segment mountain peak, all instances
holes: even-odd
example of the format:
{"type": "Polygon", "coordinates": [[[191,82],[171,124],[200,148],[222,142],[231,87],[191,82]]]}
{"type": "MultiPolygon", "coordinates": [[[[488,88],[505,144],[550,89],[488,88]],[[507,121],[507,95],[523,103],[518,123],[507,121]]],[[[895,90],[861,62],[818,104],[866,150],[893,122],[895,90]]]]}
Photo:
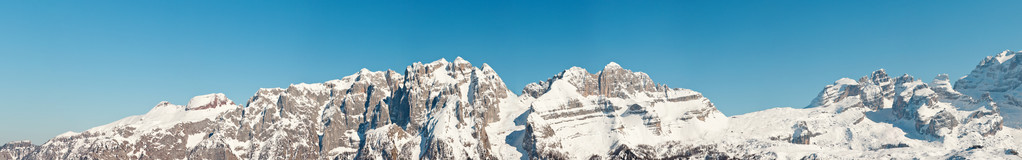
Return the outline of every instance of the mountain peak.
{"type": "Polygon", "coordinates": [[[213,93],[215,94],[210,94],[198,96],[192,98],[187,105],[186,110],[201,110],[210,108],[214,108],[225,105],[235,105],[235,103],[227,98],[223,93],[213,93]]]}
{"type": "Polygon", "coordinates": [[[872,72],[872,74],[870,76],[870,80],[875,84],[879,84],[883,83],[890,82],[890,78],[883,68],[882,70],[882,68],[872,72]]]}
{"type": "Polygon", "coordinates": [[[938,74],[934,79],[934,81],[949,81],[950,79],[949,80],[949,75],[945,73],[946,74],[938,74]]]}
{"type": "Polygon", "coordinates": [[[1007,50],[1003,51],[994,57],[999,63],[1003,63],[1008,60],[1013,58],[1015,55],[1017,53],[1010,50],[1007,50]]]}
{"type": "Polygon", "coordinates": [[[483,71],[493,71],[493,70],[487,63],[483,63],[480,68],[483,71]]]}
{"type": "Polygon", "coordinates": [[[618,63],[614,62],[609,62],[604,68],[604,70],[613,69],[623,69],[618,63]]]}
{"type": "Polygon", "coordinates": [[[444,58],[441,58],[437,60],[429,63],[430,64],[446,64],[451,63],[444,58]]]}
{"type": "Polygon", "coordinates": [[[461,64],[470,63],[462,58],[463,57],[458,56],[453,62],[453,63],[457,64],[461,64]]]}
{"type": "Polygon", "coordinates": [[[877,70],[871,73],[871,77],[875,79],[875,78],[879,78],[888,77],[888,75],[885,70],[885,69],[882,68],[877,70]]]}
{"type": "Polygon", "coordinates": [[[886,75],[886,73],[885,69],[881,68],[873,72],[873,75],[881,74],[886,75]]]}
{"type": "Polygon", "coordinates": [[[985,66],[993,64],[1002,64],[1014,58],[1016,54],[1021,53],[1019,52],[1009,50],[1005,50],[993,56],[987,56],[985,60],[981,62],[979,66],[985,66]],[[996,61],[998,63],[993,63],[996,61]]]}
{"type": "Polygon", "coordinates": [[[371,71],[370,70],[366,68],[364,68],[360,69],[357,73],[358,74],[363,74],[369,73],[373,72],[371,71]]]}

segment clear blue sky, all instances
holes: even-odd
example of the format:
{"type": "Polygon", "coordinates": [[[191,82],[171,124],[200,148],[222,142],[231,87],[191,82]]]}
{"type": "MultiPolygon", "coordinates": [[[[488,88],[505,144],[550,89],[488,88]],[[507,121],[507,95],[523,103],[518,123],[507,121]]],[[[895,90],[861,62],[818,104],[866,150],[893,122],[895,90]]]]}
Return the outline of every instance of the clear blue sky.
{"type": "Polygon", "coordinates": [[[612,60],[631,70],[647,72],[656,82],[703,92],[728,116],[776,107],[805,107],[823,87],[842,77],[856,78],[883,67],[892,75],[908,73],[927,81],[941,72],[957,78],[968,73],[983,58],[1006,49],[1022,49],[1022,18],[1016,8],[1021,3],[986,1],[951,2],[923,1],[868,1],[858,2],[822,1],[644,1],[640,2],[600,1],[555,2],[535,1],[498,2],[454,1],[431,3],[420,1],[372,1],[368,3],[316,1],[261,3],[246,1],[0,1],[0,111],[0,141],[29,139],[38,144],[65,131],[78,132],[132,115],[142,114],[162,100],[184,105],[191,96],[219,92],[242,104],[259,88],[285,87],[292,83],[316,83],[356,73],[361,68],[402,71],[410,63],[462,56],[475,64],[489,63],[516,93],[527,83],[543,80],[574,65],[596,71],[612,60]]]}

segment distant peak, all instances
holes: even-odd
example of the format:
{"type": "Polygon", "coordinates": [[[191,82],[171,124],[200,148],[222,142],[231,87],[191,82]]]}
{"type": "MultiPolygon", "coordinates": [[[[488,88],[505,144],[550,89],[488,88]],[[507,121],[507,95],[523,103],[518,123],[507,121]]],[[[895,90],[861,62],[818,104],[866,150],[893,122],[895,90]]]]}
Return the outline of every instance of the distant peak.
{"type": "Polygon", "coordinates": [[[73,136],[79,134],[78,132],[68,131],[66,132],[65,132],[56,136],[57,137],[68,137],[73,136]]]}
{"type": "Polygon", "coordinates": [[[591,74],[585,69],[580,67],[574,66],[561,72],[556,75],[556,77],[558,77],[561,79],[566,78],[568,79],[582,77],[585,75],[591,74]]]}
{"type": "Polygon", "coordinates": [[[896,81],[901,82],[910,82],[915,80],[916,79],[912,76],[908,74],[904,74],[896,79],[898,80],[896,81]]]}
{"type": "Polygon", "coordinates": [[[440,59],[432,62],[429,64],[446,64],[451,63],[444,58],[442,58],[440,59]]]}
{"type": "Polygon", "coordinates": [[[890,81],[890,78],[884,69],[881,68],[871,73],[870,78],[871,82],[878,84],[890,81]]]}
{"type": "Polygon", "coordinates": [[[1009,50],[1005,50],[1003,51],[998,55],[1006,55],[1011,53],[1015,53],[1013,51],[1009,50]]]}
{"type": "Polygon", "coordinates": [[[949,75],[947,74],[941,74],[937,75],[934,79],[936,81],[949,81],[949,75]]]}
{"type": "Polygon", "coordinates": [[[872,74],[875,75],[882,75],[886,76],[887,75],[885,69],[881,68],[882,69],[879,69],[873,72],[872,74]]]}
{"type": "Polygon", "coordinates": [[[610,62],[604,67],[605,71],[607,69],[621,69],[622,67],[618,64],[615,62],[610,62]]]}
{"type": "Polygon", "coordinates": [[[162,101],[158,103],[157,106],[157,107],[170,105],[172,104],[168,101],[162,101]]]}
{"type": "Polygon", "coordinates": [[[215,94],[210,94],[198,96],[192,98],[187,105],[186,110],[199,110],[211,108],[214,108],[225,105],[235,105],[233,101],[229,100],[223,93],[213,93],[215,94]]]}
{"type": "Polygon", "coordinates": [[[493,71],[493,70],[487,63],[483,63],[481,66],[481,70],[486,71],[493,71]]]}
{"type": "Polygon", "coordinates": [[[7,145],[22,144],[31,144],[31,141],[29,140],[19,140],[17,141],[12,141],[6,144],[9,144],[7,145]]]}
{"type": "Polygon", "coordinates": [[[364,74],[371,73],[371,72],[370,70],[366,68],[362,68],[358,73],[359,74],[364,74]]]}
{"type": "Polygon", "coordinates": [[[836,81],[835,82],[836,85],[850,85],[857,84],[859,83],[855,80],[848,78],[842,78],[836,81]]]}
{"type": "Polygon", "coordinates": [[[589,72],[585,69],[577,66],[572,66],[572,67],[564,71],[565,72],[582,72],[587,73],[589,72]]]}
{"type": "Polygon", "coordinates": [[[998,54],[994,57],[998,62],[999,63],[1003,63],[1008,60],[1014,58],[1014,57],[1016,53],[1010,50],[1005,50],[998,54]]]}
{"type": "Polygon", "coordinates": [[[470,63],[462,58],[463,57],[458,56],[453,62],[453,63],[457,64],[461,64],[470,63]]]}

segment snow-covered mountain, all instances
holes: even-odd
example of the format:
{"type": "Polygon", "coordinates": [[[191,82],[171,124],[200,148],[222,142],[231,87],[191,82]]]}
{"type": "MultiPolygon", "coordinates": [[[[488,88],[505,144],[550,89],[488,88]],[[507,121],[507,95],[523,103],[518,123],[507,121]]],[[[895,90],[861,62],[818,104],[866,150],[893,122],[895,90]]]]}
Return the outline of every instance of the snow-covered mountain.
{"type": "Polygon", "coordinates": [[[657,146],[665,143],[682,142],[721,132],[727,125],[728,119],[714,107],[710,101],[697,92],[685,89],[672,88],[654,83],[645,73],[627,70],[612,62],[594,75],[579,67],[570,68],[543,82],[529,84],[523,92],[523,100],[530,102],[530,112],[525,122],[526,128],[523,147],[530,158],[551,159],[585,159],[612,156],[631,156],[621,152],[638,147],[657,146]]]}
{"type": "Polygon", "coordinates": [[[972,97],[988,97],[1000,106],[1000,111],[1006,120],[1004,125],[1015,128],[1022,128],[1022,59],[1015,56],[1021,53],[1007,50],[993,56],[989,56],[985,59],[968,75],[958,80],[953,89],[972,97]]]}
{"type": "Polygon", "coordinates": [[[710,100],[695,91],[658,84],[645,73],[628,70],[612,62],[594,73],[578,67],[569,68],[544,81],[528,84],[519,95],[509,90],[494,70],[486,64],[475,66],[459,57],[453,61],[442,59],[433,62],[411,64],[403,72],[362,70],[352,75],[321,83],[293,84],[286,88],[265,88],[258,91],[242,107],[220,94],[199,95],[184,106],[161,102],[146,114],[130,117],[81,132],[67,132],[37,146],[22,140],[0,146],[0,159],[882,159],[1022,159],[1017,153],[1022,147],[1022,104],[1015,99],[1022,94],[1022,70],[1014,52],[1007,51],[983,60],[972,73],[953,84],[947,75],[939,75],[927,83],[907,75],[890,78],[882,68],[857,80],[844,78],[826,86],[807,108],[777,108],[729,117],[719,112],[710,100]]]}

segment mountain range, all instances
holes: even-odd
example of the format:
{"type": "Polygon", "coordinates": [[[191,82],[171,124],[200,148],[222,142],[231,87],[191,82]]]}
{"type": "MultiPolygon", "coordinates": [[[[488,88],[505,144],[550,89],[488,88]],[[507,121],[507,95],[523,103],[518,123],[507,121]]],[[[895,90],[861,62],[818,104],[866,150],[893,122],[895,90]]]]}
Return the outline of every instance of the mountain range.
{"type": "Polygon", "coordinates": [[[0,159],[915,159],[1022,159],[1018,152],[1022,146],[1022,57],[1014,57],[1022,52],[1006,51],[983,59],[969,75],[955,80],[942,73],[931,79],[918,79],[910,75],[890,76],[882,68],[858,79],[842,78],[827,86],[804,108],[776,108],[729,117],[720,112],[710,100],[695,91],[656,83],[646,73],[630,71],[613,61],[595,73],[580,67],[569,68],[545,80],[529,84],[518,94],[508,89],[497,73],[487,63],[477,66],[459,57],[452,61],[442,59],[428,63],[413,63],[402,72],[361,70],[352,75],[320,83],[293,84],[286,88],[262,88],[243,104],[236,103],[222,94],[211,94],[194,97],[184,106],[161,101],[148,112],[82,131],[61,134],[40,145],[25,141],[10,142],[0,147],[0,159]]]}

